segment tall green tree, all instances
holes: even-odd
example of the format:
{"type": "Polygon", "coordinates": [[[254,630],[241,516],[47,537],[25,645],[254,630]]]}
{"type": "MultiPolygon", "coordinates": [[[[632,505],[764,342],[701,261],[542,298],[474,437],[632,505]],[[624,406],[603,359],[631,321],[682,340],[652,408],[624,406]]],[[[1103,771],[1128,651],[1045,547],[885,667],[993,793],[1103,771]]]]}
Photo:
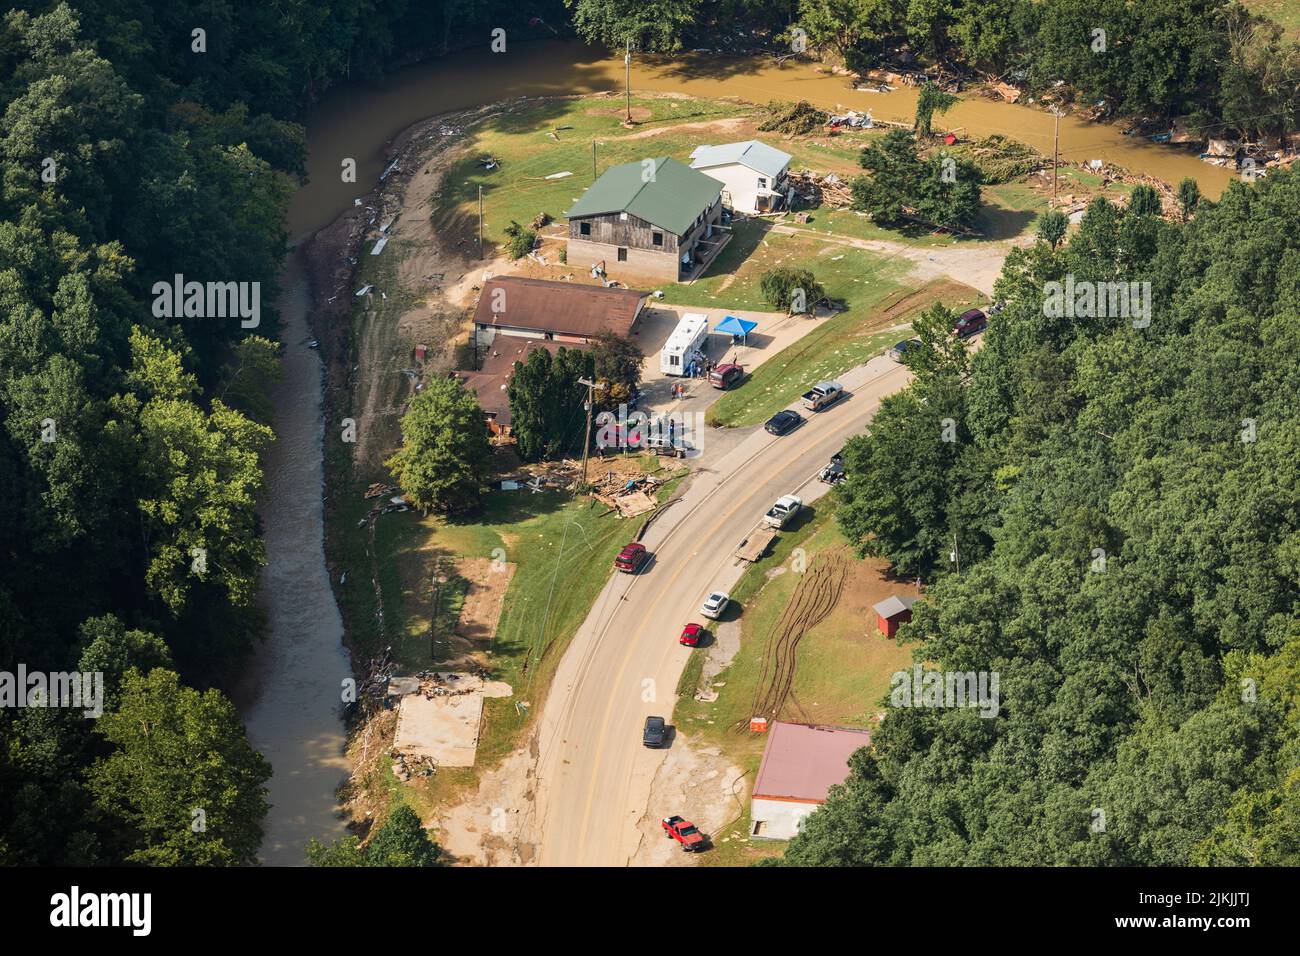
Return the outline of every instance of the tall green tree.
{"type": "Polygon", "coordinates": [[[262,822],[268,809],[265,784],[272,772],[268,762],[249,745],[236,709],[218,690],[202,692],[181,685],[175,673],[157,668],[146,675],[133,670],[124,677],[119,707],[99,720],[97,729],[114,750],[91,768],[89,780],[98,809],[118,824],[117,836],[125,861],[154,866],[203,865],[246,865],[254,862],[262,836],[262,822]]]}
{"type": "Polygon", "coordinates": [[[490,451],[485,420],[477,401],[458,378],[432,380],[410,403],[407,413],[401,418],[402,448],[385,463],[405,493],[419,506],[444,511],[458,511],[477,506],[490,472],[490,451]]]}

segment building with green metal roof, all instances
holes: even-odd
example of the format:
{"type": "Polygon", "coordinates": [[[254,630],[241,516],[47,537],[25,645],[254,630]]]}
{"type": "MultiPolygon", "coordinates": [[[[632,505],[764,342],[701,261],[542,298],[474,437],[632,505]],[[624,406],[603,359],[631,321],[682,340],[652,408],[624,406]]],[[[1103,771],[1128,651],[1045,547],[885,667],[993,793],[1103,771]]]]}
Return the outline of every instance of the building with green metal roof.
{"type": "Polygon", "coordinates": [[[568,262],[579,266],[590,260],[593,270],[602,267],[608,277],[621,270],[643,276],[676,280],[691,275],[714,256],[726,239],[721,224],[721,182],[667,156],[617,165],[606,170],[566,214],[569,220],[568,262]]]}

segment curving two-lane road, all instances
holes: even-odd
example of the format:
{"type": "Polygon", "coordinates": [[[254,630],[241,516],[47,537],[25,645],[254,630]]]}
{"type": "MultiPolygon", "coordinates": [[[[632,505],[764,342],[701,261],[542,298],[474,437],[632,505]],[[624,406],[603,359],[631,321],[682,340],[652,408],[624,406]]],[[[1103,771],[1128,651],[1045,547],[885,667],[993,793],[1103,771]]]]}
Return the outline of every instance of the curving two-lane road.
{"type": "MultiPolygon", "coordinates": [[[[676,643],[682,624],[699,618],[698,609],[708,590],[731,588],[745,568],[733,555],[736,547],[779,495],[795,492],[808,504],[828,490],[814,475],[851,435],[860,433],[887,395],[907,385],[909,372],[882,356],[839,377],[850,396],[818,414],[802,412],[806,423],[782,438],[757,430],[718,462],[709,460],[706,435],[701,468],[681,499],[652,524],[644,540],[656,558],[638,576],[613,575],[563,657],[541,718],[538,755],[537,826],[542,866],[627,865],[640,840],[637,824],[648,808],[651,781],[665,753],[641,747],[642,720],[649,714],[671,715],[676,685],[691,650],[676,643]]],[[[689,808],[664,808],[664,812],[689,812],[689,808]]]]}

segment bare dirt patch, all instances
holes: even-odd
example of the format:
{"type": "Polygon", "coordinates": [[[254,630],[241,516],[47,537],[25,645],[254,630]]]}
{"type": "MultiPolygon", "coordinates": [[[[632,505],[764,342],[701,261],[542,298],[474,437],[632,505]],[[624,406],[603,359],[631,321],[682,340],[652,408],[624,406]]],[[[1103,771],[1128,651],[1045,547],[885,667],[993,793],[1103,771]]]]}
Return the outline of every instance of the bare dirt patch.
{"type": "Polygon", "coordinates": [[[745,117],[732,117],[715,120],[694,122],[678,124],[641,130],[622,138],[629,140],[651,138],[668,133],[680,133],[684,131],[700,131],[704,130],[727,131],[732,131],[753,125],[745,117]]]}
{"type": "Polygon", "coordinates": [[[468,583],[455,635],[466,641],[476,644],[490,643],[495,635],[506,593],[517,566],[513,563],[483,558],[467,558],[455,562],[455,573],[468,583]]]}
{"type": "Polygon", "coordinates": [[[694,855],[683,852],[678,843],[667,836],[660,823],[664,816],[683,815],[710,837],[720,832],[746,813],[749,781],[746,773],[727,759],[717,747],[691,748],[683,735],[675,732],[672,743],[653,780],[647,810],[638,823],[641,840],[630,862],[638,866],[673,866],[690,865],[695,862],[694,855]]]}
{"type": "MultiPolygon", "coordinates": [[[[628,112],[626,105],[610,108],[594,108],[584,111],[586,115],[595,116],[604,116],[608,115],[625,117],[628,112]]],[[[643,122],[651,118],[653,113],[649,108],[641,106],[635,106],[630,109],[633,122],[643,122]]]]}
{"type": "Polygon", "coordinates": [[[537,738],[535,731],[527,747],[514,751],[497,767],[481,775],[478,788],[464,800],[440,810],[433,824],[434,838],[456,863],[481,866],[528,865],[536,862],[538,851],[537,835],[534,831],[535,819],[537,738]]]}

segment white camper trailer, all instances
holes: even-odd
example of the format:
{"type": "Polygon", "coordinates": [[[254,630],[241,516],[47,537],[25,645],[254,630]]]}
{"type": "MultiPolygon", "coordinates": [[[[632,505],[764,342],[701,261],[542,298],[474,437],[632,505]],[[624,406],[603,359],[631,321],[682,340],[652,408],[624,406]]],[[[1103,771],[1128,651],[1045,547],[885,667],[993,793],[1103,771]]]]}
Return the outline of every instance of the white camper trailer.
{"type": "Polygon", "coordinates": [[[660,354],[660,364],[661,372],[668,375],[683,376],[687,374],[692,362],[702,358],[708,336],[708,318],[706,314],[686,313],[666,341],[660,354]]]}

